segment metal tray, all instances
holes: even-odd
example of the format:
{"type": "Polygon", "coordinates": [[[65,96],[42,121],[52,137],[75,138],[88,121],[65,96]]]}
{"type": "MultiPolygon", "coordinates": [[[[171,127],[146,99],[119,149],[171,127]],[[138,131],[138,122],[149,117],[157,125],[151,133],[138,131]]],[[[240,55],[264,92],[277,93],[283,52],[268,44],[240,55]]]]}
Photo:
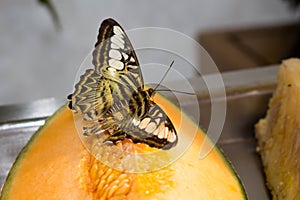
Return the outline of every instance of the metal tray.
{"type": "MultiPolygon", "coordinates": [[[[249,199],[255,199],[266,200],[271,199],[265,184],[263,171],[259,156],[256,152],[256,141],[254,135],[254,125],[260,118],[264,116],[267,109],[268,101],[275,87],[278,66],[272,66],[260,68],[222,73],[227,95],[227,99],[223,97],[216,100],[218,101],[227,101],[227,110],[225,124],[220,138],[218,144],[232,163],[236,171],[245,187],[249,199]]],[[[19,152],[39,126],[43,125],[46,118],[55,112],[64,102],[64,100],[46,99],[27,104],[17,105],[0,106],[0,186],[3,183],[11,166],[19,152]]],[[[193,116],[194,107],[199,106],[201,113],[200,124],[206,130],[210,120],[210,108],[211,100],[207,91],[203,79],[197,78],[192,78],[191,83],[197,88],[196,93],[199,101],[199,105],[189,104],[188,102],[184,105],[184,109],[189,115],[193,116]]],[[[215,74],[206,75],[206,80],[213,79],[215,74]]],[[[174,86],[181,83],[173,82],[174,86]]]]}

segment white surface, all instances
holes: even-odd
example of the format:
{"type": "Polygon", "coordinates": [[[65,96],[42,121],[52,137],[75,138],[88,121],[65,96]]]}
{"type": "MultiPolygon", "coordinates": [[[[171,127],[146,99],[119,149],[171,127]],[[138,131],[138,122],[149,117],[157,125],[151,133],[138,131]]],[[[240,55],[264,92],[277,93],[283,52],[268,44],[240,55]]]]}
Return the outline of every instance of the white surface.
{"type": "MultiPolygon", "coordinates": [[[[296,20],[298,16],[281,0],[214,0],[206,1],[192,0],[188,1],[176,0],[163,1],[159,0],[146,1],[136,0],[87,1],[77,0],[69,1],[63,0],[54,2],[61,20],[63,28],[60,32],[55,32],[50,16],[47,11],[33,0],[1,0],[0,6],[0,105],[4,104],[31,101],[40,98],[51,97],[63,98],[73,90],[73,84],[78,67],[94,45],[99,24],[104,18],[113,17],[126,29],[138,28],[148,26],[162,27],[176,30],[195,38],[200,31],[218,27],[232,27],[262,24],[279,23],[296,20]]],[[[141,64],[144,58],[140,57],[141,64]]]]}

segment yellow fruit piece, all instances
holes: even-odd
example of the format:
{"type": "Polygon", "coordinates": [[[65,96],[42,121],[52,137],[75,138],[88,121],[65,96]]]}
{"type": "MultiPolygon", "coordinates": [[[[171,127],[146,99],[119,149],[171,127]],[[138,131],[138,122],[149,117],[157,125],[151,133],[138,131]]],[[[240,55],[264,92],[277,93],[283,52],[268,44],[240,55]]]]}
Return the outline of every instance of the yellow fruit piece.
{"type": "Polygon", "coordinates": [[[283,61],[278,73],[278,82],[277,87],[269,104],[269,109],[266,118],[260,120],[256,125],[256,136],[258,140],[258,149],[261,155],[267,180],[267,184],[270,189],[274,199],[279,200],[285,200],[300,199],[300,59],[291,59],[283,61]]]}

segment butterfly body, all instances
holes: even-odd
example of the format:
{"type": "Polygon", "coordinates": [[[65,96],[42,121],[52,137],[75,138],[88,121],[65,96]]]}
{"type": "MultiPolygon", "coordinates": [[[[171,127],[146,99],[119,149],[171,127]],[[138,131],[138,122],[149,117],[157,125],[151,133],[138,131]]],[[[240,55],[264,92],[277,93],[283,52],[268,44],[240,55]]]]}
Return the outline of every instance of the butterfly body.
{"type": "Polygon", "coordinates": [[[80,81],[76,84],[74,93],[69,98],[69,106],[74,112],[82,115],[84,127],[84,135],[92,135],[105,133],[109,133],[106,141],[116,143],[125,139],[130,139],[135,143],[145,143],[152,147],[164,149],[169,149],[177,144],[178,139],[176,131],[171,121],[165,113],[152,99],[155,92],[153,88],[145,89],[140,67],[136,55],[130,42],[124,31],[117,22],[112,19],[107,19],[101,24],[98,37],[93,54],[93,61],[94,69],[89,69],[80,77],[80,81]]]}

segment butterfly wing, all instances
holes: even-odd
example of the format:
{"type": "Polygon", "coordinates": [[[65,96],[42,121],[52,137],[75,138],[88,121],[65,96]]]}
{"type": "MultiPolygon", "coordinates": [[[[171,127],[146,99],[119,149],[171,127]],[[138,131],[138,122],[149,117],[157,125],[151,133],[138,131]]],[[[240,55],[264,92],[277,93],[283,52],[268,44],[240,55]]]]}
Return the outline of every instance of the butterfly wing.
{"type": "Polygon", "coordinates": [[[93,63],[95,67],[95,71],[111,81],[118,83],[115,89],[117,94],[123,94],[118,97],[122,97],[127,98],[131,97],[132,92],[139,88],[143,88],[143,80],[138,60],[132,45],[128,37],[125,32],[122,28],[115,20],[111,19],[107,19],[103,21],[99,30],[98,38],[93,53],[93,63]],[[122,86],[124,91],[118,91],[122,86]]]}
{"type": "MultiPolygon", "coordinates": [[[[178,141],[178,137],[175,129],[171,121],[164,111],[156,104],[150,100],[151,106],[148,113],[143,118],[139,119],[132,117],[127,124],[121,123],[121,122],[117,124],[123,124],[118,126],[117,130],[119,130],[118,134],[114,134],[110,136],[107,140],[115,143],[123,139],[124,137],[130,139],[135,143],[143,143],[148,145],[151,147],[159,148],[164,150],[169,149],[175,146],[178,141]],[[119,133],[122,132],[123,134],[119,133]]],[[[122,116],[122,118],[128,118],[128,116],[122,116]]],[[[114,112],[119,113],[117,108],[114,112]]]]}
{"type": "Polygon", "coordinates": [[[112,94],[110,88],[110,81],[108,81],[95,72],[93,69],[89,69],[80,77],[80,81],[76,84],[74,93],[68,96],[69,102],[69,107],[76,113],[80,113],[85,121],[94,120],[98,119],[109,109],[113,102],[112,94]]]}
{"type": "Polygon", "coordinates": [[[141,71],[136,55],[130,42],[127,35],[118,23],[112,19],[108,19],[103,21],[99,30],[98,38],[93,53],[93,61],[94,69],[87,70],[81,77],[79,83],[76,84],[74,94],[68,97],[72,101],[68,104],[75,112],[79,112],[83,114],[83,119],[87,122],[84,128],[84,135],[98,134],[110,128],[110,135],[107,140],[115,142],[128,138],[135,143],[145,143],[152,147],[164,149],[169,149],[177,144],[178,139],[176,131],[171,121],[160,107],[147,98],[143,98],[142,95],[138,95],[141,101],[138,106],[142,107],[147,104],[150,108],[142,111],[146,114],[136,116],[130,115],[131,109],[129,103],[134,93],[139,94],[145,93],[141,71]]]}
{"type": "Polygon", "coordinates": [[[76,112],[82,112],[84,120],[93,120],[101,118],[105,112],[109,109],[114,102],[124,99],[129,100],[133,92],[138,88],[143,88],[143,79],[137,58],[132,45],[130,42],[128,37],[120,25],[114,19],[105,19],[100,26],[98,37],[93,54],[93,60],[94,70],[90,69],[85,72],[85,74],[80,77],[80,81],[76,84],[74,93],[68,97],[69,101],[69,107],[73,109],[76,112]]]}

